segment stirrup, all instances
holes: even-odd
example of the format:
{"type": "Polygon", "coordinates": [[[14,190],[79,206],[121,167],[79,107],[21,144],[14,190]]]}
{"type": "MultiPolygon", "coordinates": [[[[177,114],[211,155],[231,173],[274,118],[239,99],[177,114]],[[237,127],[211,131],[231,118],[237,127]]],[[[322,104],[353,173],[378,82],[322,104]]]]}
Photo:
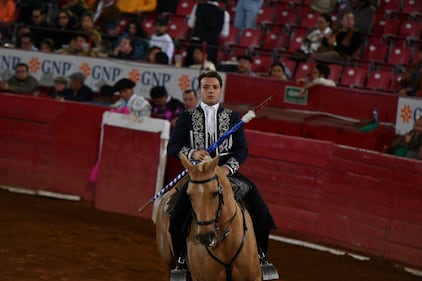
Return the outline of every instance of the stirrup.
{"type": "Polygon", "coordinates": [[[187,279],[187,273],[186,260],[182,257],[180,256],[177,260],[175,269],[171,270],[170,275],[170,281],[186,281],[187,279]]]}
{"type": "Polygon", "coordinates": [[[278,280],[279,278],[279,274],[275,266],[271,263],[266,260],[266,257],[264,253],[260,253],[259,257],[260,261],[260,265],[262,274],[262,280],[278,280]]]}

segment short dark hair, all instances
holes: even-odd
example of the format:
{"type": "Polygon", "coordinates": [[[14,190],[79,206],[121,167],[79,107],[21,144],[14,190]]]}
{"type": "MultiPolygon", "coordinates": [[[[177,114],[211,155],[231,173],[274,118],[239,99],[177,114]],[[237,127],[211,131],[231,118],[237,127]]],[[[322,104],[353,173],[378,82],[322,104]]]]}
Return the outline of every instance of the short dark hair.
{"type": "Polygon", "coordinates": [[[25,67],[26,71],[29,71],[29,67],[28,64],[24,63],[17,63],[15,67],[15,71],[18,67],[25,67]]]}
{"type": "Polygon", "coordinates": [[[328,78],[328,77],[330,73],[330,69],[328,65],[323,63],[317,63],[315,67],[324,78],[328,78]]]}
{"type": "Polygon", "coordinates": [[[219,73],[215,71],[207,71],[209,72],[204,72],[199,75],[198,78],[198,83],[199,87],[201,84],[201,80],[204,78],[214,78],[218,79],[221,88],[223,85],[222,79],[219,73]]]}
{"type": "Polygon", "coordinates": [[[187,94],[191,92],[193,92],[195,97],[197,96],[197,94],[195,90],[191,88],[184,90],[183,94],[187,94]]]}
{"type": "Polygon", "coordinates": [[[155,54],[155,63],[159,64],[163,64],[165,65],[169,64],[169,59],[168,55],[164,52],[163,51],[159,51],[159,52],[155,54]]]}
{"type": "Polygon", "coordinates": [[[155,86],[150,89],[150,96],[152,99],[165,97],[169,95],[168,94],[166,88],[163,86],[158,86],[160,85],[156,86],[155,86]]]}

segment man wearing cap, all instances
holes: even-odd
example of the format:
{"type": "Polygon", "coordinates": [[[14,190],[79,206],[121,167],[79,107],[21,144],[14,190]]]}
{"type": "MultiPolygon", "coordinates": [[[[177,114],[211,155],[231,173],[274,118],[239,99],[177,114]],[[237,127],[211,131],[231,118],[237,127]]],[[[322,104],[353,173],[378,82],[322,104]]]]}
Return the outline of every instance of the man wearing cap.
{"type": "Polygon", "coordinates": [[[121,112],[129,111],[130,114],[136,116],[151,116],[151,107],[148,101],[144,97],[134,94],[134,88],[136,84],[128,78],[123,78],[117,81],[113,87],[113,89],[121,98],[115,103],[111,107],[116,110],[114,111],[121,112]]]}
{"type": "Polygon", "coordinates": [[[155,20],[154,25],[155,29],[153,34],[150,39],[150,46],[155,46],[159,47],[162,51],[166,53],[169,59],[169,63],[171,63],[173,58],[174,50],[174,44],[173,40],[167,31],[168,29],[168,22],[166,18],[164,17],[159,17],[155,20]]]}
{"type": "Polygon", "coordinates": [[[64,100],[79,101],[83,102],[92,101],[93,99],[93,93],[92,89],[84,84],[85,78],[84,74],[80,72],[75,72],[69,76],[70,81],[69,86],[66,90],[63,96],[64,100]]]}
{"type": "Polygon", "coordinates": [[[256,73],[252,71],[252,62],[253,60],[251,56],[249,55],[240,55],[237,57],[238,67],[238,73],[252,76],[256,76],[256,73]]]}

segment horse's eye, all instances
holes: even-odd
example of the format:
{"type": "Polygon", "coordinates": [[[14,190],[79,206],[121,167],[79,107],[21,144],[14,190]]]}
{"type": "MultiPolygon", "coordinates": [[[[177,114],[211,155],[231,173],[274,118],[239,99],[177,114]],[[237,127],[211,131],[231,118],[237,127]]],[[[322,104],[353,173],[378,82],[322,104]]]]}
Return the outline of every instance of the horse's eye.
{"type": "Polygon", "coordinates": [[[219,193],[217,192],[215,192],[212,194],[213,198],[217,197],[219,193]]]}

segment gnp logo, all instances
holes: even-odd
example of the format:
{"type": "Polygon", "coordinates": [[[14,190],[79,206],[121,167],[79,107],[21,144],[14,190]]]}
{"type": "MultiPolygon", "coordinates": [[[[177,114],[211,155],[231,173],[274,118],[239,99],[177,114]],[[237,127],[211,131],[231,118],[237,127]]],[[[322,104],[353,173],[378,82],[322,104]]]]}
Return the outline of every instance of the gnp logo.
{"type": "Polygon", "coordinates": [[[418,107],[413,111],[410,105],[409,104],[405,104],[400,110],[400,117],[403,123],[407,124],[408,123],[412,120],[415,120],[419,117],[417,116],[422,116],[422,108],[418,107]]]}

